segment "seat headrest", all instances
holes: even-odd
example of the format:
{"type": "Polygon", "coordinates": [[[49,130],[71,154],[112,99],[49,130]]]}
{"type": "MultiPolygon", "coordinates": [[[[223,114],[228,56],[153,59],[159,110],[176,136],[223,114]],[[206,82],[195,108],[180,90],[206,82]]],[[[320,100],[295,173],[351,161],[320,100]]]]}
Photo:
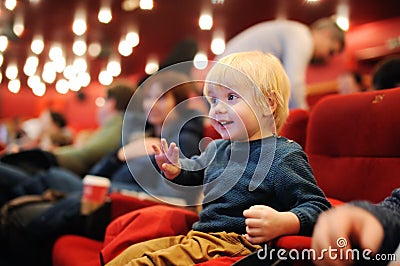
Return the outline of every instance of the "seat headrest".
{"type": "Polygon", "coordinates": [[[366,157],[400,157],[400,120],[400,88],[385,90],[375,91],[346,95],[337,95],[329,96],[323,99],[315,105],[310,115],[307,134],[306,145],[306,151],[310,154],[321,154],[331,156],[366,157]]]}

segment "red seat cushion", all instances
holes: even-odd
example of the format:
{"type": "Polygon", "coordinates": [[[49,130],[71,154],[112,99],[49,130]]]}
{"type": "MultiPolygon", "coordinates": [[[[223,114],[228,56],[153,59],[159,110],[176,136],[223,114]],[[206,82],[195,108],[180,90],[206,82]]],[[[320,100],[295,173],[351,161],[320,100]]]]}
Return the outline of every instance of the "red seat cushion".
{"type": "Polygon", "coordinates": [[[114,220],[107,228],[104,243],[104,247],[101,252],[105,263],[109,262],[112,259],[128,247],[133,244],[156,238],[168,236],[181,235],[185,234],[190,230],[193,223],[199,219],[195,212],[180,208],[162,205],[157,205],[137,210],[126,214],[114,220]]]}
{"type": "Polygon", "coordinates": [[[69,235],[65,235],[58,239],[53,247],[52,256],[53,266],[73,266],[77,265],[82,266],[96,266],[100,264],[99,254],[103,246],[102,242],[79,236],[69,235]]]}

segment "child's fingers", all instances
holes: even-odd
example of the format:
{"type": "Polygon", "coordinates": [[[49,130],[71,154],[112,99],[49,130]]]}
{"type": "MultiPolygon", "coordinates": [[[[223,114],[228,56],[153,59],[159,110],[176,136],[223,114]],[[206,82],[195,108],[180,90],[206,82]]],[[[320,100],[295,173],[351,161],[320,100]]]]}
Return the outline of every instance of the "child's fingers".
{"type": "Polygon", "coordinates": [[[258,219],[251,218],[247,218],[245,221],[246,226],[251,227],[261,227],[262,225],[262,220],[258,219]]]}
{"type": "Polygon", "coordinates": [[[162,154],[161,153],[161,151],[158,145],[152,144],[152,147],[156,155],[162,154]]]}
{"type": "Polygon", "coordinates": [[[161,141],[161,149],[163,153],[166,153],[168,150],[168,145],[166,139],[162,138],[161,141]]]}
{"type": "Polygon", "coordinates": [[[165,164],[162,164],[162,169],[164,172],[164,174],[168,174],[172,175],[176,173],[177,171],[177,167],[172,164],[167,163],[163,163],[165,164]]]}
{"type": "Polygon", "coordinates": [[[172,158],[174,163],[178,163],[179,159],[179,148],[177,147],[175,147],[174,152],[172,158]]]}

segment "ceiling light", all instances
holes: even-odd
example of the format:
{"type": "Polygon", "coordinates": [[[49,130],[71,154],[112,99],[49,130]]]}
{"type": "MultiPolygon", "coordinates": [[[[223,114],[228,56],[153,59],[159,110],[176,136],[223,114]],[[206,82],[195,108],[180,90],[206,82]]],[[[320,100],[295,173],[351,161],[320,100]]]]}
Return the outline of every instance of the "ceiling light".
{"type": "Polygon", "coordinates": [[[151,10],[153,7],[153,0],[140,0],[139,5],[141,9],[146,10],[151,10]]]}
{"type": "Polygon", "coordinates": [[[13,31],[16,35],[17,36],[21,36],[24,31],[24,22],[23,17],[21,13],[22,12],[18,12],[15,17],[14,23],[13,26],[13,31]]]}
{"type": "Polygon", "coordinates": [[[17,78],[18,74],[18,69],[16,64],[14,63],[12,63],[7,66],[5,74],[6,76],[9,80],[13,80],[17,78]]]}
{"type": "Polygon", "coordinates": [[[69,90],[68,83],[69,82],[64,79],[59,79],[56,83],[55,88],[56,86],[56,91],[61,94],[66,94],[69,90]]]}
{"type": "Polygon", "coordinates": [[[158,72],[159,66],[158,61],[154,58],[150,58],[147,63],[145,67],[145,73],[149,75],[151,75],[155,73],[157,70],[158,72]]]}
{"type": "Polygon", "coordinates": [[[199,25],[202,30],[210,30],[212,28],[213,24],[213,19],[211,15],[206,13],[204,13],[200,16],[199,21],[199,25]]]}
{"type": "Polygon", "coordinates": [[[122,9],[125,11],[132,11],[139,7],[139,0],[124,0],[121,4],[122,9]]]}
{"type": "Polygon", "coordinates": [[[215,55],[219,55],[223,53],[225,50],[225,40],[221,37],[214,37],[211,44],[211,50],[215,55]]]}
{"type": "Polygon", "coordinates": [[[80,90],[82,86],[81,87],[80,81],[76,78],[78,77],[73,77],[75,78],[70,79],[68,82],[69,89],[76,92],[80,90]]]}
{"type": "Polygon", "coordinates": [[[5,6],[8,10],[13,11],[15,8],[17,4],[17,1],[15,0],[6,0],[4,3],[5,6]]]}
{"type": "Polygon", "coordinates": [[[63,51],[60,44],[56,43],[52,45],[49,51],[49,58],[54,61],[55,61],[59,58],[63,57],[63,51]]]}
{"type": "Polygon", "coordinates": [[[98,107],[101,107],[105,105],[105,99],[102,97],[97,97],[95,101],[95,105],[98,107]]]}
{"type": "Polygon", "coordinates": [[[0,52],[4,52],[6,49],[8,45],[8,38],[4,35],[0,35],[0,52]]]}
{"type": "Polygon", "coordinates": [[[33,94],[40,97],[44,95],[46,91],[46,87],[45,83],[41,82],[34,87],[32,89],[33,94]]]}
{"type": "Polygon", "coordinates": [[[31,45],[31,51],[36,54],[38,55],[41,54],[44,48],[44,46],[43,37],[40,35],[35,35],[33,39],[31,45]]]}
{"type": "Polygon", "coordinates": [[[85,41],[83,40],[75,40],[72,47],[73,53],[77,56],[81,56],[85,54],[87,49],[87,46],[85,41]]]}
{"type": "Polygon", "coordinates": [[[14,80],[10,80],[8,84],[8,87],[9,91],[16,94],[17,93],[20,91],[21,85],[20,80],[16,79],[14,80]]]}
{"type": "Polygon", "coordinates": [[[37,86],[39,86],[39,85],[41,81],[39,76],[35,75],[34,75],[30,77],[29,77],[27,81],[28,86],[32,89],[37,86]]]}
{"type": "Polygon", "coordinates": [[[91,78],[89,73],[87,72],[82,72],[78,73],[78,74],[76,78],[79,82],[82,87],[86,87],[90,84],[91,78]]]}
{"type": "Polygon", "coordinates": [[[348,4],[342,3],[337,6],[336,19],[336,23],[342,30],[347,31],[349,28],[349,8],[348,4]]]}
{"type": "Polygon", "coordinates": [[[202,70],[206,68],[208,64],[208,60],[207,55],[203,52],[199,52],[195,55],[194,59],[193,64],[196,69],[202,70]]]}
{"type": "Polygon", "coordinates": [[[73,65],[72,65],[75,72],[76,73],[85,72],[87,69],[87,63],[85,59],[83,58],[75,58],[73,62],[73,65]]]}
{"type": "Polygon", "coordinates": [[[109,73],[113,76],[116,77],[120,75],[121,71],[121,65],[118,59],[114,58],[112,58],[108,63],[106,68],[109,73]]]}
{"type": "Polygon", "coordinates": [[[101,47],[100,43],[96,42],[94,42],[90,44],[88,48],[88,52],[90,56],[95,57],[99,56],[99,55],[101,52],[101,47]]]}
{"type": "Polygon", "coordinates": [[[126,57],[132,54],[133,50],[132,47],[129,42],[125,39],[124,39],[122,40],[121,40],[118,46],[118,51],[121,55],[126,57]]]}
{"type": "Polygon", "coordinates": [[[39,62],[39,60],[37,56],[29,56],[26,60],[23,70],[24,72],[27,76],[32,76],[36,73],[39,62]]]}
{"type": "Polygon", "coordinates": [[[139,43],[140,40],[139,35],[136,31],[131,31],[127,33],[126,38],[125,38],[127,42],[132,46],[130,47],[136,47],[139,43]]]}
{"type": "Polygon", "coordinates": [[[111,84],[113,80],[113,77],[112,76],[108,71],[104,70],[100,72],[98,78],[99,81],[102,85],[107,86],[111,84]]]}
{"type": "Polygon", "coordinates": [[[102,23],[106,24],[110,22],[112,19],[112,14],[110,5],[110,1],[106,0],[103,0],[101,4],[101,6],[98,15],[98,20],[102,23]]]}
{"type": "Polygon", "coordinates": [[[85,12],[81,9],[78,9],[75,16],[73,23],[73,28],[72,26],[73,31],[76,35],[81,36],[85,33],[87,29],[86,18],[85,12]]]}

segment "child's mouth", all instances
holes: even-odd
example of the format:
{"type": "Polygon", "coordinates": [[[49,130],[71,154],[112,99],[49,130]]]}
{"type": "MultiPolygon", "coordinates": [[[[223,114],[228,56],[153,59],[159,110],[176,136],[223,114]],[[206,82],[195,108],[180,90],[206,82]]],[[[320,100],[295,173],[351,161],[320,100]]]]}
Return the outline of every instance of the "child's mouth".
{"type": "Polygon", "coordinates": [[[233,123],[233,121],[218,121],[219,124],[223,126],[225,126],[233,123]]]}

